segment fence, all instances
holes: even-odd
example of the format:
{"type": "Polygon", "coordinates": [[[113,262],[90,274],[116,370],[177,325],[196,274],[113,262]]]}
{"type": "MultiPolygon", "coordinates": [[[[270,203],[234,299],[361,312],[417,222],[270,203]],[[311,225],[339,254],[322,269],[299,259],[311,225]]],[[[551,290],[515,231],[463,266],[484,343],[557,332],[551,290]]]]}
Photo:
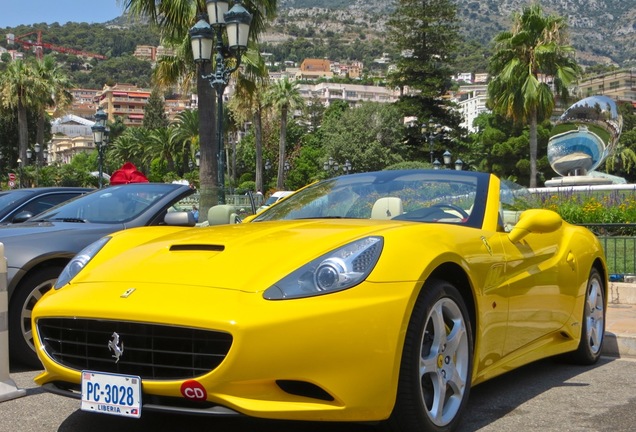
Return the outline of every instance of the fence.
{"type": "Polygon", "coordinates": [[[605,252],[609,273],[618,277],[625,275],[636,275],[636,224],[596,224],[580,224],[595,233],[603,246],[605,252]]]}

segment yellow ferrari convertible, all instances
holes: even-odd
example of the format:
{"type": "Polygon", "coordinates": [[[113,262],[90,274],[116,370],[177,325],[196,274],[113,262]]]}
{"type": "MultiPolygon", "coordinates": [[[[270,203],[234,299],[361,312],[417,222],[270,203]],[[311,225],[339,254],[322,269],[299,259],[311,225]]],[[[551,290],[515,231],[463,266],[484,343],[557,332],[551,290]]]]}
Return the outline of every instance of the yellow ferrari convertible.
{"type": "Polygon", "coordinates": [[[32,318],[37,353],[45,368],[35,381],[49,391],[78,399],[81,410],[135,418],[147,410],[217,415],[243,415],[272,419],[378,422],[398,431],[449,431],[458,425],[472,386],[538,359],[559,355],[581,364],[596,363],[602,351],[608,282],[603,250],[592,232],[565,222],[554,212],[528,207],[524,194],[491,174],[443,170],[397,170],[346,175],[311,184],[241,223],[218,224],[218,214],[228,214],[227,223],[236,221],[230,207],[211,208],[209,227],[144,227],[109,234],[82,251],[66,266],[53,289],[35,305],[32,318]]]}

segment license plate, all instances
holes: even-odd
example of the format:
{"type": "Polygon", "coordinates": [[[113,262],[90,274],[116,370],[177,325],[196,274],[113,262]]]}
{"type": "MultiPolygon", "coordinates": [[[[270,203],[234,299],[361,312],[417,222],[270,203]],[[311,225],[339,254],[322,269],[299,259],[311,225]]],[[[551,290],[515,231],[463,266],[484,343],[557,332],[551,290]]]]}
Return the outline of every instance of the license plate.
{"type": "Polygon", "coordinates": [[[137,376],[132,376],[97,372],[91,371],[82,371],[81,396],[81,410],[104,414],[138,418],[141,416],[141,379],[137,376]]]}

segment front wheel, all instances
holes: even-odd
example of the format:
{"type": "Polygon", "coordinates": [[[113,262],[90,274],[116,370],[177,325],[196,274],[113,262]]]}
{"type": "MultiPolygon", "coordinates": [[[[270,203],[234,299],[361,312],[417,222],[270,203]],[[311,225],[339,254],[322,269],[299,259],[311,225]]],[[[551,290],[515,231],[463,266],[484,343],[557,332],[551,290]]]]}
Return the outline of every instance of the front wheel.
{"type": "Polygon", "coordinates": [[[583,309],[580,341],[577,350],[570,354],[570,358],[573,362],[583,365],[590,365],[596,363],[601,356],[604,337],[606,317],[605,296],[605,283],[598,270],[593,268],[590,273],[587,284],[585,303],[583,309]]]}
{"type": "Polygon", "coordinates": [[[33,341],[34,337],[31,320],[33,308],[38,300],[52,287],[63,269],[59,267],[50,267],[35,271],[22,280],[13,293],[9,307],[9,331],[10,355],[13,360],[28,366],[41,369],[41,363],[37,357],[33,341]]]}
{"type": "Polygon", "coordinates": [[[468,399],[472,375],[473,351],[472,330],[465,303],[458,290],[448,282],[434,280],[427,283],[420,294],[413,311],[406,334],[402,358],[396,403],[388,424],[390,430],[405,432],[426,431],[451,431],[457,426],[468,399]]]}

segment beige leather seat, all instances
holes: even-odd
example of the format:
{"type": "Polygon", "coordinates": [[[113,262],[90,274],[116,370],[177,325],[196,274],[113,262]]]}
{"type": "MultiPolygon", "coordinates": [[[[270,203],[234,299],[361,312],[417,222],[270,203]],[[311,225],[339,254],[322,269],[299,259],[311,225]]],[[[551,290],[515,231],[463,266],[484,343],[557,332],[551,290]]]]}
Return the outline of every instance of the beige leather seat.
{"type": "Polygon", "coordinates": [[[236,223],[237,217],[233,206],[227,205],[217,205],[210,208],[208,212],[208,221],[209,225],[218,225],[231,224],[236,223]]]}
{"type": "Polygon", "coordinates": [[[377,200],[373,205],[371,215],[371,219],[376,219],[387,220],[399,215],[403,214],[403,209],[402,200],[397,197],[384,197],[377,200]]]}

